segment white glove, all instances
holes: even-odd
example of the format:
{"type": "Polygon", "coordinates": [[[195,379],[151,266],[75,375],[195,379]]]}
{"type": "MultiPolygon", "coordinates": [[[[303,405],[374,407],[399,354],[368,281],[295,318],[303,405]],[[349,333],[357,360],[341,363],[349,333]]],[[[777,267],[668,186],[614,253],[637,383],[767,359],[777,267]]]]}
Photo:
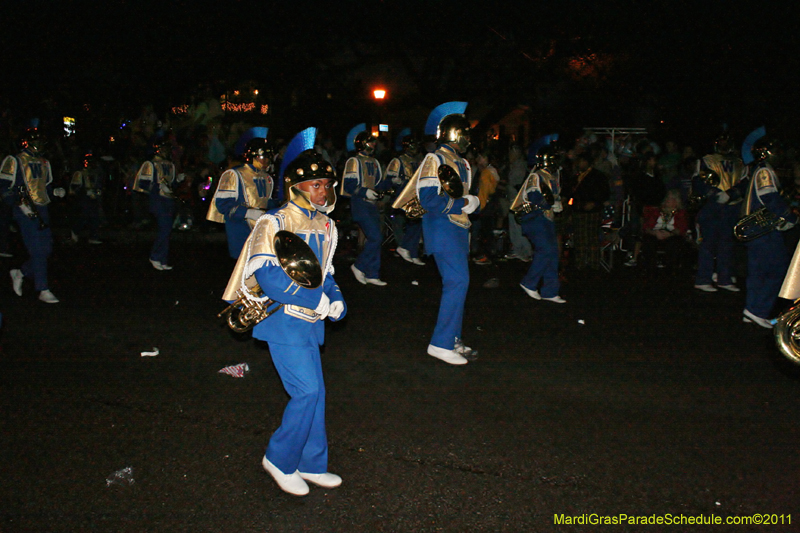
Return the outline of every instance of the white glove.
{"type": "Polygon", "coordinates": [[[480,201],[477,196],[471,195],[467,195],[462,197],[467,201],[466,205],[462,209],[462,214],[470,214],[474,212],[480,205],[480,201]]]}
{"type": "Polygon", "coordinates": [[[54,196],[61,198],[65,198],[66,192],[64,188],[55,188],[53,191],[54,196]]]}
{"type": "Polygon", "coordinates": [[[776,228],[780,231],[786,231],[790,229],[795,226],[795,223],[785,221],[776,228]]]}
{"type": "Polygon", "coordinates": [[[257,220],[264,214],[264,211],[259,209],[249,208],[248,208],[244,219],[257,220]]]}
{"type": "Polygon", "coordinates": [[[391,182],[396,185],[398,185],[398,186],[403,184],[403,180],[399,176],[397,177],[392,178],[391,182]]]}
{"type": "Polygon", "coordinates": [[[29,217],[33,217],[33,212],[31,208],[26,204],[21,204],[18,206],[23,214],[29,217]]]}
{"type": "Polygon", "coordinates": [[[184,181],[186,176],[185,173],[179,173],[176,178],[176,182],[180,183],[184,181]]]}
{"type": "Polygon", "coordinates": [[[344,311],[344,303],[341,301],[335,301],[330,304],[329,314],[328,312],[328,317],[334,320],[338,320],[341,316],[344,311]]]}
{"type": "Polygon", "coordinates": [[[555,200],[554,205],[553,203],[552,209],[554,213],[559,213],[563,211],[563,206],[561,200],[559,199],[560,200],[555,200]]]}
{"type": "Polygon", "coordinates": [[[730,198],[730,197],[727,192],[723,191],[721,191],[716,197],[716,202],[720,204],[726,204],[730,198]]]}
{"type": "Polygon", "coordinates": [[[368,189],[366,193],[366,198],[369,200],[377,200],[380,196],[377,192],[371,189],[368,189]]]}
{"type": "Polygon", "coordinates": [[[319,316],[320,320],[324,320],[328,315],[330,311],[330,301],[328,296],[323,292],[320,302],[314,310],[319,316]]]}

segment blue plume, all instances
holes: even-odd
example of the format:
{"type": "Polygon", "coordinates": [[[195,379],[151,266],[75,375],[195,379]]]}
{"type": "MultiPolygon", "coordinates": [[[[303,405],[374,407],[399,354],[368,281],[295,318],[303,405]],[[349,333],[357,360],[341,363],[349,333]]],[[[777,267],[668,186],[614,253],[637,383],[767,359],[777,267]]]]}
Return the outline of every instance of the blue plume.
{"type": "Polygon", "coordinates": [[[402,129],[396,137],[395,144],[395,151],[399,152],[402,151],[402,142],[406,136],[411,135],[411,128],[407,127],[402,129]]]}
{"type": "Polygon", "coordinates": [[[532,167],[535,163],[535,159],[540,149],[548,145],[553,142],[557,141],[559,136],[556,132],[553,134],[545,135],[541,137],[532,143],[529,147],[527,155],[528,165],[532,167]]]}
{"type": "Polygon", "coordinates": [[[268,129],[267,127],[253,127],[243,133],[236,143],[234,149],[236,155],[242,155],[247,142],[255,138],[267,139],[268,129]]]}
{"type": "Polygon", "coordinates": [[[764,126],[762,126],[749,133],[742,144],[742,159],[745,164],[751,164],[754,160],[751,150],[754,144],[760,139],[766,135],[766,130],[764,126]]]}
{"type": "Polygon", "coordinates": [[[432,110],[427,120],[424,131],[425,135],[434,135],[437,133],[437,129],[442,119],[451,114],[463,114],[465,111],[468,104],[467,102],[454,101],[441,104],[432,110]]]}
{"type": "Polygon", "coordinates": [[[301,153],[314,147],[316,137],[317,129],[313,127],[309,127],[298,133],[292,140],[287,147],[281,165],[279,175],[279,182],[283,182],[284,171],[297,157],[301,153]]]}
{"type": "Polygon", "coordinates": [[[352,128],[347,135],[346,140],[346,147],[348,152],[355,152],[355,144],[354,146],[355,137],[360,133],[366,130],[366,123],[360,123],[352,128]]]}

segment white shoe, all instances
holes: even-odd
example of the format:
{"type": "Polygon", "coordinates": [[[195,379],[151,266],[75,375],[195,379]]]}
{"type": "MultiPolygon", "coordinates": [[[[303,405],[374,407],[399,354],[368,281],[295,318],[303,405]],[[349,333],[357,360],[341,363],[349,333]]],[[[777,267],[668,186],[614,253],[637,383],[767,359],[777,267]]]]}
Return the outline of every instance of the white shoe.
{"type": "Polygon", "coordinates": [[[172,270],[173,268],[172,266],[150,259],[150,261],[152,265],[155,269],[160,271],[167,270],[172,270]]]}
{"type": "Polygon", "coordinates": [[[317,474],[305,473],[297,471],[304,480],[324,488],[334,488],[339,487],[342,483],[342,478],[336,474],[328,473],[317,474]]]}
{"type": "Polygon", "coordinates": [[[59,301],[50,290],[44,290],[39,292],[39,300],[46,303],[59,303],[59,301]]]}
{"type": "Polygon", "coordinates": [[[469,361],[473,361],[477,360],[478,356],[478,351],[470,347],[466,346],[460,338],[456,338],[455,343],[454,349],[453,351],[460,355],[469,361]]]}
{"type": "Polygon", "coordinates": [[[24,276],[20,269],[12,269],[10,272],[10,278],[11,276],[13,290],[18,296],[22,296],[22,287],[24,276]]]}
{"type": "Polygon", "coordinates": [[[386,286],[388,283],[379,279],[375,278],[365,278],[366,283],[368,284],[372,284],[378,286],[386,286]]]}
{"type": "Polygon", "coordinates": [[[0,252],[0,257],[5,258],[12,258],[13,256],[13,254],[6,252],[0,252]]]}
{"type": "Polygon", "coordinates": [[[434,346],[429,344],[427,351],[428,354],[447,363],[454,365],[462,365],[467,364],[468,360],[453,350],[448,350],[434,346]]]}
{"type": "Polygon", "coordinates": [[[406,261],[418,265],[423,266],[426,264],[418,258],[413,258],[410,256],[410,252],[406,249],[399,247],[395,251],[406,261]]]}
{"type": "Polygon", "coordinates": [[[542,298],[542,300],[547,301],[553,302],[554,303],[561,304],[566,303],[566,300],[561,297],[557,294],[556,296],[548,298],[542,298]]]}
{"type": "Polygon", "coordinates": [[[281,489],[286,492],[295,495],[302,496],[309,493],[309,487],[301,476],[297,471],[290,475],[285,474],[273,464],[264,456],[262,460],[262,466],[267,473],[271,475],[281,489]]]}
{"type": "Polygon", "coordinates": [[[364,273],[361,271],[353,264],[352,266],[351,264],[351,269],[357,281],[361,283],[361,284],[365,284],[367,283],[367,279],[364,273]]]}
{"type": "Polygon", "coordinates": [[[720,289],[723,289],[732,292],[740,292],[739,288],[732,284],[728,285],[720,285],[716,286],[720,289]]]}
{"type": "Polygon", "coordinates": [[[103,244],[103,242],[97,239],[91,239],[91,238],[86,241],[90,244],[96,245],[103,244]]]}
{"type": "Polygon", "coordinates": [[[542,300],[541,296],[538,291],[532,290],[528,288],[521,284],[520,283],[520,287],[532,298],[536,300],[542,300]]]}
{"type": "Polygon", "coordinates": [[[754,323],[759,326],[768,329],[773,329],[773,324],[770,320],[756,316],[748,310],[746,308],[743,312],[743,322],[748,323],[754,323]]]}
{"type": "Polygon", "coordinates": [[[411,262],[416,265],[423,266],[427,263],[424,262],[418,258],[411,258],[411,262]]]}
{"type": "Polygon", "coordinates": [[[696,284],[693,288],[706,292],[717,292],[717,288],[712,285],[708,284],[696,284]]]}

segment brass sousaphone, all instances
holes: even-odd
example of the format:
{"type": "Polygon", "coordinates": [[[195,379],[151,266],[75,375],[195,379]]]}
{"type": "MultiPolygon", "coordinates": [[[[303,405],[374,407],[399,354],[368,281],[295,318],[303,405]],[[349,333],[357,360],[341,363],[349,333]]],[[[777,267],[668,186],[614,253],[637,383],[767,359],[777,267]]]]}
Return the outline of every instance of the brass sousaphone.
{"type": "Polygon", "coordinates": [[[792,306],[778,317],[773,328],[776,344],[782,354],[794,363],[800,365],[800,245],[795,252],[779,293],[779,297],[795,301],[792,306]]]}
{"type": "MultiPolygon", "coordinates": [[[[318,287],[322,284],[323,278],[322,270],[319,262],[311,247],[300,237],[292,232],[281,230],[276,233],[273,241],[275,253],[281,268],[293,281],[303,288],[313,289],[318,287]]],[[[229,327],[237,333],[244,333],[283,307],[284,304],[275,302],[269,299],[261,300],[264,291],[256,284],[248,289],[241,288],[235,293],[238,297],[234,302],[218,314],[219,318],[225,318],[229,327]]]]}

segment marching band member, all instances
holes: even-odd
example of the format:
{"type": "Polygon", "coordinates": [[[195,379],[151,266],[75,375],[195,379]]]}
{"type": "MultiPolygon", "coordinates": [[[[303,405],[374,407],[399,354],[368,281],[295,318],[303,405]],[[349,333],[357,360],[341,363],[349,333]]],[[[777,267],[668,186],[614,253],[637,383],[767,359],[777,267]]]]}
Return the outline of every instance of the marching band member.
{"type": "Polygon", "coordinates": [[[567,302],[559,295],[560,283],[558,272],[559,268],[559,252],[554,220],[554,208],[557,209],[554,188],[557,192],[557,177],[552,173],[558,171],[554,152],[548,147],[543,147],[536,156],[537,164],[527,177],[510,209],[520,215],[522,232],[529,239],[534,249],[532,263],[519,285],[532,298],[561,304],[567,302]],[[541,282],[541,291],[538,290],[541,282]]]}
{"type": "Polygon", "coordinates": [[[22,296],[22,287],[25,276],[34,278],[35,289],[39,292],[39,300],[46,303],[58,303],[59,301],[49,289],[48,276],[48,260],[52,252],[52,235],[48,205],[51,200],[48,193],[51,189],[53,195],[61,198],[65,197],[65,190],[61,188],[52,189],[53,177],[49,161],[42,156],[45,142],[36,128],[30,128],[21,135],[19,143],[20,153],[15,156],[7,156],[0,167],[0,193],[6,203],[12,205],[13,216],[19,227],[23,241],[30,257],[21,267],[10,271],[13,290],[18,296],[22,296]]]}
{"type": "MultiPolygon", "coordinates": [[[[417,158],[419,145],[417,139],[412,136],[409,129],[409,134],[405,135],[401,141],[402,154],[392,159],[387,167],[386,174],[387,179],[398,191],[402,190],[411,178],[419,165],[417,158]]],[[[405,221],[403,234],[396,251],[406,261],[418,265],[426,264],[419,258],[419,246],[422,229],[421,220],[408,218],[402,210],[397,210],[395,216],[402,217],[405,221]]]]}
{"type": "Polygon", "coordinates": [[[266,297],[284,305],[278,312],[254,326],[253,336],[268,343],[272,359],[290,399],[285,409],[280,427],[272,435],[261,464],[283,490],[295,496],[309,493],[308,482],[327,488],[338,487],[342,481],[339,476],[327,472],[328,449],[325,425],[325,389],[321,366],[319,346],[324,342],[324,319],[340,320],[347,311],[340,290],[333,278],[332,260],[337,242],[337,232],[334,222],[326,215],[333,210],[336,201],[334,169],[313,149],[316,128],[309,128],[299,133],[288,147],[281,166],[280,178],[285,179],[289,195],[288,202],[260,218],[246,242],[223,298],[230,302],[247,277],[254,276],[266,297]],[[280,231],[288,231],[303,239],[310,246],[322,268],[320,284],[317,288],[301,287],[280,267],[275,247],[276,235],[280,231]]]}
{"type": "Polygon", "coordinates": [[[381,249],[383,238],[381,216],[377,202],[390,187],[392,182],[383,179],[380,162],[372,156],[376,145],[376,139],[366,130],[366,126],[363,122],[352,129],[347,138],[347,147],[350,152],[355,151],[356,155],[346,160],[342,186],[342,195],[351,197],[351,212],[354,220],[364,233],[366,240],[362,250],[351,269],[356,279],[363,284],[372,284],[378,286],[384,286],[388,284],[380,279],[381,249]]]}
{"type": "Polygon", "coordinates": [[[745,168],[742,160],[735,156],[728,133],[724,133],[717,138],[715,144],[715,153],[707,155],[700,159],[692,183],[693,195],[708,199],[698,213],[696,219],[700,229],[701,238],[698,253],[698,266],[695,278],[695,288],[705,292],[715,292],[718,288],[734,292],[740,291],[732,281],[734,246],[733,229],[739,217],[740,205],[736,202],[729,202],[730,196],[728,191],[740,182],[745,175],[745,168]],[[712,284],[714,271],[717,273],[717,288],[712,284]]]}
{"type": "Polygon", "coordinates": [[[246,142],[243,153],[244,165],[229,169],[223,173],[207,214],[207,220],[225,224],[229,253],[232,258],[237,259],[245,242],[257,220],[268,209],[273,189],[273,180],[268,171],[271,164],[272,152],[266,141],[267,128],[253,128],[248,134],[254,137],[246,142]]]}
{"type": "Polygon", "coordinates": [[[174,268],[168,264],[170,240],[175,210],[175,198],[173,191],[180,179],[176,177],[175,166],[171,161],[170,146],[165,138],[160,138],[153,142],[154,156],[152,160],[144,162],[137,173],[133,186],[134,191],[148,194],[150,211],[157,219],[157,236],[150,253],[150,262],[157,271],[170,270],[174,268]]]}
{"type": "Polygon", "coordinates": [[[437,322],[426,353],[452,365],[462,365],[477,356],[477,352],[464,345],[461,339],[464,308],[469,282],[469,215],[479,209],[480,203],[476,196],[462,194],[470,189],[471,179],[471,169],[469,163],[459,155],[466,151],[470,140],[470,126],[464,114],[467,102],[449,102],[436,107],[429,116],[425,128],[425,135],[436,134],[439,144],[438,149],[423,160],[416,188],[420,204],[426,211],[422,220],[424,241],[426,253],[434,257],[443,282],[443,288],[437,322]]]}
{"type": "Polygon", "coordinates": [[[88,227],[89,235],[87,242],[91,244],[103,244],[99,239],[100,211],[100,198],[102,194],[101,179],[101,173],[96,160],[90,150],[84,157],[83,168],[73,174],[70,184],[70,194],[75,196],[77,201],[76,212],[76,218],[71,231],[72,241],[77,243],[79,239],[78,234],[84,227],[88,227]]]}
{"type": "Polygon", "coordinates": [[[780,182],[769,162],[774,155],[774,148],[771,142],[762,137],[753,144],[750,151],[753,159],[753,165],[749,173],[750,180],[741,182],[735,190],[742,191],[746,187],[744,215],[749,215],[764,207],[771,214],[782,219],[776,228],[747,242],[748,262],[746,286],[746,304],[743,314],[743,322],[754,323],[764,328],[771,329],[773,325],[769,318],[775,304],[789,264],[789,258],[781,232],[789,229],[797,224],[798,218],[791,210],[780,194],[780,182]]]}

